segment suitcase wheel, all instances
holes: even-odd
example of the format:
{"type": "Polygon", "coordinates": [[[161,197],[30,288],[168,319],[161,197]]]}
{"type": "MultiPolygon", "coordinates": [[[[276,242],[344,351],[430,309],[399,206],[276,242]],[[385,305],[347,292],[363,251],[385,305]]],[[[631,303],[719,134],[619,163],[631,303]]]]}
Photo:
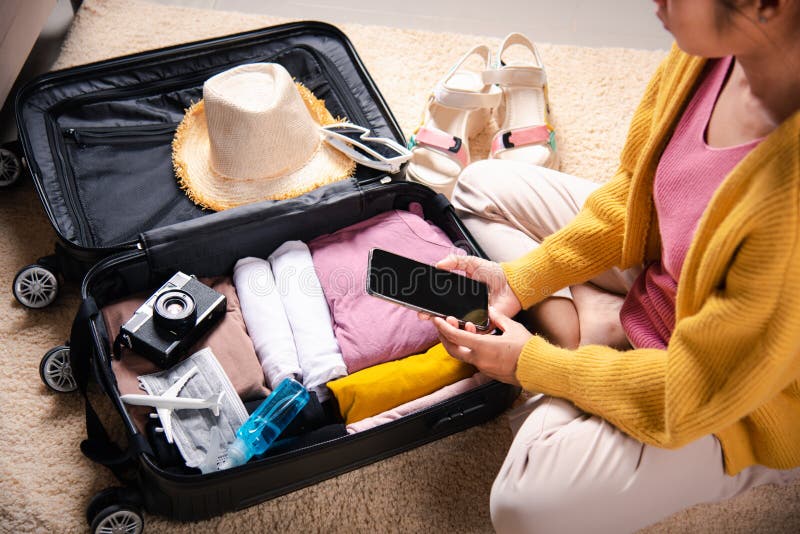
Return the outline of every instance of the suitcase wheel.
{"type": "Polygon", "coordinates": [[[70,350],[68,346],[63,345],[52,348],[42,357],[39,368],[40,378],[45,385],[54,392],[63,393],[73,392],[77,389],[77,385],[71,369],[70,360],[70,350]]]}
{"type": "Polygon", "coordinates": [[[0,148],[0,188],[5,188],[10,187],[20,180],[19,179],[22,175],[23,166],[21,158],[16,155],[13,151],[6,148],[0,148]]]}
{"type": "Polygon", "coordinates": [[[52,270],[39,264],[32,264],[20,269],[14,278],[12,290],[15,297],[19,303],[28,308],[37,309],[43,308],[53,303],[58,295],[59,287],[59,282],[56,273],[52,270]]]}
{"type": "Polygon", "coordinates": [[[136,507],[118,504],[108,506],[100,511],[92,522],[90,528],[91,534],[141,534],[144,529],[144,520],[141,511],[136,507]]]}
{"type": "Polygon", "coordinates": [[[90,525],[90,533],[95,534],[111,534],[115,533],[134,534],[141,534],[144,529],[144,517],[137,496],[133,490],[117,487],[112,487],[101,491],[92,498],[86,512],[87,520],[90,525]]]}

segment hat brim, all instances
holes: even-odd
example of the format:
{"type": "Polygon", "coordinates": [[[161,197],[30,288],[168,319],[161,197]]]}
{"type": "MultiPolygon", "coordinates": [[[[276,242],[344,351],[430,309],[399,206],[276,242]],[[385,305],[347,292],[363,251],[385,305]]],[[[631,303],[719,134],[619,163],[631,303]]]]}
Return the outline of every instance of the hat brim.
{"type": "MultiPolygon", "coordinates": [[[[189,108],[177,129],[172,145],[172,161],[179,185],[193,202],[203,208],[219,211],[263,200],[282,200],[296,197],[327,184],[346,179],[353,175],[356,163],[343,154],[324,143],[320,133],[320,141],[315,152],[306,164],[296,171],[278,177],[268,178],[226,177],[214,171],[211,164],[211,151],[204,104],[203,99],[189,108]]],[[[322,100],[318,99],[305,87],[296,82],[297,88],[310,114],[320,126],[339,122],[326,109],[322,100]]]]}

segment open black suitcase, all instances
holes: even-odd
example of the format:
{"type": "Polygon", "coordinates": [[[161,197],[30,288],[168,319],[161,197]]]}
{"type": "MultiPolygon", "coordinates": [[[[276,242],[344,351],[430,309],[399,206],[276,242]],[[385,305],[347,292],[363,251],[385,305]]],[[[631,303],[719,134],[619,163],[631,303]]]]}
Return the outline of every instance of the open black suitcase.
{"type": "Polygon", "coordinates": [[[115,59],[45,75],[18,94],[17,114],[20,136],[42,204],[59,238],[56,255],[49,260],[68,279],[82,277],[81,306],[73,325],[69,346],[56,347],[42,359],[42,378],[49,387],[58,391],[80,389],[86,398],[88,439],[80,445],[85,455],[111,469],[125,486],[100,492],[88,505],[87,517],[95,532],[112,525],[129,528],[126,532],[141,531],[142,510],[180,520],[197,520],[250,506],[487,421],[504,411],[518,394],[518,389],[495,381],[427,409],[372,429],[255,461],[242,466],[205,475],[174,474],[159,467],[147,437],[138,431],[123,405],[111,366],[111,340],[99,310],[108,302],[138,292],[156,289],[177,270],[205,277],[229,273],[238,257],[267,254],[288,239],[308,240],[392,209],[406,209],[411,202],[421,203],[426,217],[438,226],[458,245],[475,255],[483,255],[445,198],[422,186],[403,181],[401,173],[393,176],[359,166],[354,178],[326,186],[291,200],[261,202],[217,213],[199,210],[177,187],[170,160],[170,142],[187,106],[201,98],[203,81],[215,74],[242,63],[261,61],[280,63],[325,102],[329,110],[404,144],[402,132],[346,36],[330,25],[305,21],[115,59]],[[128,438],[123,447],[110,440],[85,391],[90,377],[97,381],[121,416],[128,438]]]}

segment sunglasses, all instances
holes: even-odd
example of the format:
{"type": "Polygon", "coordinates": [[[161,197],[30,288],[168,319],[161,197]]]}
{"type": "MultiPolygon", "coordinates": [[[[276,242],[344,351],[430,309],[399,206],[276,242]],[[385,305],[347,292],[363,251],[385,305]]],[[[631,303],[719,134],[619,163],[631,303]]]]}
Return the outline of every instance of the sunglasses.
{"type": "Polygon", "coordinates": [[[359,164],[375,169],[390,173],[398,173],[403,163],[411,159],[411,153],[407,148],[388,138],[370,136],[370,130],[361,126],[349,123],[338,123],[321,127],[324,139],[332,147],[343,153],[359,164]]]}

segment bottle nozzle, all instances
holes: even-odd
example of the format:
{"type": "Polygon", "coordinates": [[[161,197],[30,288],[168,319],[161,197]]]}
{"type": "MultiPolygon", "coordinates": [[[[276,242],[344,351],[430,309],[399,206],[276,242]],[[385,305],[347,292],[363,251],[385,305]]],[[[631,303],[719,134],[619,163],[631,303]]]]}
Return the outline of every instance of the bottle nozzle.
{"type": "Polygon", "coordinates": [[[238,437],[228,446],[227,453],[227,460],[222,468],[225,469],[245,464],[253,454],[248,454],[248,449],[243,441],[238,437]]]}

